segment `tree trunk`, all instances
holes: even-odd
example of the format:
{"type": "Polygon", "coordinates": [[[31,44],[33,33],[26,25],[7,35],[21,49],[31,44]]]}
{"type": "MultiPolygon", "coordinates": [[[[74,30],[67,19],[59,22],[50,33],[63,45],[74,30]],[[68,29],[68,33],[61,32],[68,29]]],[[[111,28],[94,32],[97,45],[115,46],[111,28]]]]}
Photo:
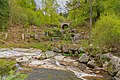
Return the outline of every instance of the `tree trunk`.
{"type": "Polygon", "coordinates": [[[91,43],[91,37],[92,25],[92,0],[89,0],[90,6],[90,30],[89,39],[89,43],[91,43]]]}

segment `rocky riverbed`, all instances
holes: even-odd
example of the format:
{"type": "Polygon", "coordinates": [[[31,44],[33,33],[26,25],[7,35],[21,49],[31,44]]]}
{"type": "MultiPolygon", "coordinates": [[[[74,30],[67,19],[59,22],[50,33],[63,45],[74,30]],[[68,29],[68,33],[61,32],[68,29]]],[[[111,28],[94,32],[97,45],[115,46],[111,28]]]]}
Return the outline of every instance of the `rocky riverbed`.
{"type": "MultiPolygon", "coordinates": [[[[82,64],[79,60],[81,59],[81,61],[88,61],[88,58],[87,60],[86,55],[83,55],[84,59],[82,59],[82,57],[79,59],[72,59],[74,58],[64,56],[60,53],[54,53],[53,51],[49,51],[43,52],[41,50],[37,49],[29,49],[15,48],[11,49],[3,48],[5,49],[0,49],[0,58],[11,58],[15,59],[18,64],[30,67],[34,68],[33,69],[33,71],[31,71],[29,76],[28,79],[29,80],[43,80],[45,77],[45,80],[48,80],[47,76],[51,77],[51,80],[75,80],[81,79],[86,80],[114,80],[107,72],[100,68],[92,69],[88,67],[83,63],[82,64]],[[64,74],[66,75],[66,77],[61,75],[64,74]],[[59,76],[54,79],[54,76],[59,76]],[[43,74],[41,73],[44,72],[43,74]],[[53,76],[48,76],[51,75],[53,76]],[[69,77],[70,76],[72,77],[69,77]],[[61,79],[62,78],[64,79],[61,79]]],[[[91,62],[91,63],[89,62],[90,66],[92,62],[91,60],[91,62]]],[[[21,69],[21,67],[18,67],[18,69],[21,69]]]]}

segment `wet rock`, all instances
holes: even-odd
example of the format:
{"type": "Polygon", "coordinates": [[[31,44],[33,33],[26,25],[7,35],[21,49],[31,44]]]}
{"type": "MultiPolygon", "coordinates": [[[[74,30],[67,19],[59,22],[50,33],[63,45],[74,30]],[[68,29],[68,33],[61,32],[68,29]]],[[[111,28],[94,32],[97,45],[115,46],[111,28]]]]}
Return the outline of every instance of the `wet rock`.
{"type": "Polygon", "coordinates": [[[66,58],[65,57],[63,61],[71,63],[76,61],[77,60],[72,59],[69,57],[66,58]]]}
{"type": "Polygon", "coordinates": [[[45,54],[47,58],[49,58],[53,57],[58,53],[54,53],[53,51],[47,51],[43,54],[45,54]]]}
{"type": "Polygon", "coordinates": [[[2,48],[1,50],[0,48],[0,52],[11,50],[8,48],[2,48]]]}
{"type": "Polygon", "coordinates": [[[35,60],[37,61],[33,61],[28,65],[33,66],[40,66],[44,64],[44,62],[42,61],[35,60]]]}
{"type": "Polygon", "coordinates": [[[86,54],[82,54],[82,55],[79,59],[80,62],[87,63],[89,60],[89,56],[86,54]]]}
{"type": "Polygon", "coordinates": [[[70,66],[71,63],[63,61],[62,62],[61,60],[60,65],[66,66],[70,66]]]}
{"type": "Polygon", "coordinates": [[[21,57],[16,59],[17,63],[19,63],[21,65],[25,65],[30,63],[29,59],[26,57],[21,57]]]}
{"type": "Polygon", "coordinates": [[[40,60],[48,59],[47,58],[45,54],[41,54],[37,56],[32,57],[35,59],[40,60]]]}
{"type": "Polygon", "coordinates": [[[26,49],[20,48],[16,48],[12,49],[13,51],[22,52],[29,52],[30,49],[26,49]]]}
{"type": "Polygon", "coordinates": [[[120,70],[115,76],[114,78],[117,80],[120,80],[120,70]]]}
{"type": "Polygon", "coordinates": [[[54,57],[57,61],[63,61],[65,57],[66,56],[58,55],[54,57]]]}
{"type": "Polygon", "coordinates": [[[96,64],[95,66],[95,60],[92,60],[87,63],[88,67],[93,68],[95,68],[96,64]]]}
{"type": "Polygon", "coordinates": [[[38,49],[33,49],[29,50],[30,53],[34,53],[38,54],[38,55],[42,53],[42,50],[38,49]]]}

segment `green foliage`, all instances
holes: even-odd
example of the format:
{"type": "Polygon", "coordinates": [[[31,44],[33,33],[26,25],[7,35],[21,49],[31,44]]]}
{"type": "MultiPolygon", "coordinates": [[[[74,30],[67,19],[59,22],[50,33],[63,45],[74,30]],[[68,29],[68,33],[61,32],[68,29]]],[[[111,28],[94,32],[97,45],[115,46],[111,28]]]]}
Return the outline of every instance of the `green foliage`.
{"type": "Polygon", "coordinates": [[[7,28],[9,16],[9,9],[8,0],[0,0],[0,31],[5,31],[7,28]]]}
{"type": "Polygon", "coordinates": [[[15,62],[11,60],[0,59],[0,75],[3,76],[9,75],[10,71],[11,71],[15,64],[15,62]]]}
{"type": "Polygon", "coordinates": [[[42,0],[43,8],[44,9],[42,9],[45,14],[45,18],[44,18],[46,22],[45,24],[48,25],[58,25],[59,23],[59,17],[60,17],[57,12],[57,10],[59,6],[56,0],[42,0]]]}
{"type": "Polygon", "coordinates": [[[116,48],[120,49],[119,45],[120,43],[120,20],[116,17],[118,16],[112,15],[108,15],[106,16],[102,16],[98,22],[97,22],[95,27],[92,32],[93,42],[94,44],[102,48],[116,48]]]}
{"type": "MultiPolygon", "coordinates": [[[[90,11],[89,12],[90,8],[89,0],[72,0],[67,3],[67,7],[69,10],[68,17],[69,21],[70,19],[71,21],[74,26],[82,24],[87,24],[85,23],[89,22],[90,15],[89,17],[90,11]]],[[[95,22],[101,17],[99,16],[106,14],[104,15],[109,14],[114,14],[114,13],[118,15],[116,16],[120,16],[120,5],[119,7],[120,1],[118,0],[93,0],[92,3],[92,12],[93,22],[95,22]]]]}
{"type": "Polygon", "coordinates": [[[52,46],[51,43],[38,43],[34,44],[29,45],[34,48],[40,49],[44,52],[48,50],[52,50],[52,46]]]}
{"type": "Polygon", "coordinates": [[[19,72],[16,73],[15,69],[13,69],[15,65],[16,62],[12,60],[8,59],[10,60],[4,59],[0,59],[0,76],[2,80],[2,77],[7,76],[6,80],[25,80],[27,78],[27,74],[22,74],[19,72]]]}
{"type": "Polygon", "coordinates": [[[10,12],[10,22],[16,24],[22,24],[26,26],[26,24],[39,26],[46,25],[57,25],[59,24],[59,20],[61,17],[57,14],[56,10],[57,12],[58,5],[56,1],[57,0],[47,0],[43,1],[42,6],[43,4],[43,9],[36,10],[36,5],[34,1],[35,0],[9,0],[10,12]]]}
{"type": "Polygon", "coordinates": [[[6,80],[26,80],[27,76],[27,74],[23,74],[18,72],[18,73],[15,74],[15,71],[11,71],[9,77],[6,78],[6,80]]]}

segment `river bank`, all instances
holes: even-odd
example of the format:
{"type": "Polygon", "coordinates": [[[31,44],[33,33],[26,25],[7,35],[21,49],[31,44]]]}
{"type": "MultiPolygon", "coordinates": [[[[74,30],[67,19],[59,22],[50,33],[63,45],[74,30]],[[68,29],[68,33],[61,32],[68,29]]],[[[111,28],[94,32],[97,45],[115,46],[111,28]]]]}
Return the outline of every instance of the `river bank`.
{"type": "MultiPolygon", "coordinates": [[[[77,78],[85,80],[101,79],[106,80],[113,80],[113,79],[108,73],[103,70],[99,68],[93,70],[92,68],[86,67],[88,66],[83,63],[81,63],[77,60],[79,59],[74,59],[71,57],[67,57],[62,55],[62,53],[54,53],[53,51],[49,51],[43,52],[41,50],[37,49],[31,49],[33,48],[29,49],[15,48],[11,49],[5,48],[4,49],[0,49],[0,56],[1,60],[3,58],[14,58],[16,60],[17,64],[19,64],[21,66],[25,66],[29,67],[36,68],[39,70],[39,68],[41,73],[41,69],[46,69],[44,70],[49,69],[51,72],[51,68],[54,72],[54,70],[59,70],[64,72],[65,71],[70,71],[74,73],[73,78],[74,76],[75,74],[77,78]]],[[[32,73],[34,73],[34,69],[33,72],[29,72],[32,73]]],[[[51,75],[53,75],[52,73],[51,75]]],[[[24,71],[24,68],[23,69],[24,71]]],[[[59,71],[58,72],[59,74],[59,71]]]]}

